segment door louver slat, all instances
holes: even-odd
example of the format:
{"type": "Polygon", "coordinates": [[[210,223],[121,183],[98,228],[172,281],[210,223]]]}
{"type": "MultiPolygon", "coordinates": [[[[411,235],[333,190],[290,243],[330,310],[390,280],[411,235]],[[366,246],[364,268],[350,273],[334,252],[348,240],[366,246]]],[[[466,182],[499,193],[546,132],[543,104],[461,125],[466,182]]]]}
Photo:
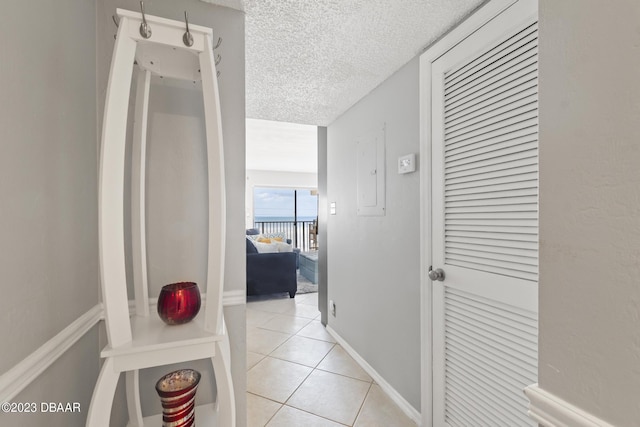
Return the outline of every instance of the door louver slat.
{"type": "Polygon", "coordinates": [[[475,249],[472,250],[455,247],[451,247],[447,252],[451,257],[452,259],[461,258],[473,259],[475,257],[482,260],[488,264],[496,263],[498,266],[505,265],[505,268],[511,267],[511,264],[520,264],[522,269],[529,268],[524,266],[531,266],[531,272],[536,272],[538,267],[537,260],[531,260],[531,253],[520,255],[504,254],[504,252],[494,252],[482,251],[475,249]]]}
{"type": "Polygon", "coordinates": [[[537,126],[537,112],[531,111],[526,114],[503,120],[502,122],[489,125],[468,133],[452,137],[447,139],[448,144],[465,143],[460,145],[467,145],[478,142],[501,136],[508,136],[513,138],[518,136],[511,134],[519,131],[521,133],[534,130],[529,128],[537,126]]]}
{"type": "Polygon", "coordinates": [[[505,52],[513,52],[519,46],[525,45],[532,40],[537,40],[537,23],[525,28],[521,31],[503,42],[491,48],[484,54],[478,56],[473,60],[454,70],[450,71],[448,80],[445,84],[445,89],[458,82],[463,78],[484,65],[490,63],[492,59],[506,56],[505,52]]]}
{"type": "Polygon", "coordinates": [[[452,201],[448,204],[452,209],[459,208],[467,208],[488,207],[493,210],[492,206],[496,207],[495,209],[500,209],[500,207],[504,208],[516,206],[521,206],[525,209],[530,209],[537,210],[536,202],[537,200],[537,195],[532,196],[525,196],[515,199],[506,199],[484,200],[477,201],[473,200],[452,201]]]}
{"type": "MultiPolygon", "coordinates": [[[[463,385],[456,379],[460,375],[467,374],[463,371],[458,375],[452,375],[451,386],[452,391],[456,391],[460,397],[479,396],[475,411],[478,412],[478,407],[482,408],[484,414],[490,414],[493,420],[489,425],[506,425],[502,423],[496,424],[495,419],[501,419],[518,417],[518,415],[512,413],[510,409],[497,397],[490,391],[483,389],[482,385],[476,383],[471,375],[466,375],[463,385]]],[[[448,373],[453,374],[457,374],[456,369],[449,368],[448,373]]],[[[475,423],[474,426],[479,424],[475,423]]]]}
{"type": "Polygon", "coordinates": [[[507,306],[494,310],[494,306],[487,302],[479,298],[467,298],[459,297],[457,301],[457,305],[466,309],[480,317],[492,319],[507,328],[512,328],[512,330],[520,330],[525,332],[524,338],[529,340],[536,345],[535,338],[537,335],[537,328],[533,326],[538,318],[534,315],[528,316],[522,310],[512,310],[512,306],[507,306]]]}
{"type": "MultiPolygon", "coordinates": [[[[480,256],[490,254],[494,254],[515,255],[525,257],[531,257],[536,255],[536,248],[530,249],[523,249],[519,247],[515,247],[492,246],[479,244],[475,244],[467,242],[458,242],[452,241],[450,245],[451,250],[471,252],[479,253],[480,256]]],[[[520,242],[517,246],[521,246],[520,242]]]]}
{"type": "Polygon", "coordinates": [[[521,144],[533,142],[537,141],[536,128],[532,127],[509,132],[498,132],[489,134],[486,138],[473,138],[456,142],[458,143],[451,142],[445,151],[445,155],[449,161],[469,157],[473,157],[474,154],[491,152],[501,148],[517,146],[521,144]]]}
{"type": "Polygon", "coordinates": [[[495,102],[520,93],[526,90],[537,89],[537,73],[533,73],[523,78],[503,82],[495,88],[479,96],[467,100],[455,106],[450,105],[444,122],[450,121],[483,109],[488,106],[492,106],[495,102]]]}
{"type": "MultiPolygon", "coordinates": [[[[519,420],[518,425],[525,425],[529,422],[525,414],[518,413],[520,408],[514,407],[515,405],[510,402],[501,399],[503,394],[498,392],[497,390],[487,389],[486,385],[473,376],[473,371],[468,370],[469,367],[461,364],[459,369],[451,368],[449,372],[456,375],[456,377],[460,377],[464,376],[466,380],[464,386],[456,380],[451,381],[459,390],[467,390],[475,396],[479,395],[484,396],[478,400],[483,406],[489,410],[493,417],[492,421],[488,426],[505,425],[511,427],[515,424],[508,425],[503,421],[496,423],[496,419],[505,420],[519,420]]],[[[505,389],[504,391],[514,392],[514,389],[505,389]]]]}
{"type": "Polygon", "coordinates": [[[471,405],[465,404],[466,402],[460,402],[460,396],[448,390],[446,394],[446,399],[454,404],[447,408],[446,409],[447,420],[449,425],[457,427],[478,426],[482,427],[490,425],[491,416],[485,412],[486,408],[472,404],[471,405]]]}
{"type": "Polygon", "coordinates": [[[450,110],[444,122],[447,125],[460,120],[473,119],[478,115],[483,114],[492,109],[501,107],[524,97],[537,93],[537,80],[532,78],[527,84],[521,85],[512,85],[508,87],[504,87],[473,103],[461,107],[454,110],[450,110]]]}
{"type": "Polygon", "coordinates": [[[531,81],[538,78],[538,69],[532,65],[519,70],[516,74],[507,75],[503,78],[474,92],[468,92],[455,100],[445,105],[445,113],[447,114],[456,112],[459,109],[467,108],[505,91],[517,87],[521,88],[531,81]]]}
{"type": "Polygon", "coordinates": [[[494,267],[486,264],[488,263],[478,264],[474,263],[468,260],[460,260],[452,259],[449,265],[467,268],[471,270],[474,270],[503,275],[503,276],[517,278],[534,281],[536,277],[536,273],[529,273],[520,269],[516,270],[512,270],[502,267],[494,267]]]}
{"type": "Polygon", "coordinates": [[[493,426],[497,425],[524,426],[536,425],[527,416],[527,400],[521,390],[537,379],[537,316],[533,313],[512,307],[502,307],[498,304],[492,304],[481,298],[457,290],[447,289],[445,299],[446,312],[445,327],[445,345],[447,410],[449,425],[463,425],[473,419],[473,426],[493,426]]]}
{"type": "Polygon", "coordinates": [[[536,162],[528,162],[531,164],[525,164],[520,167],[494,169],[487,172],[474,171],[477,173],[465,174],[449,174],[448,180],[451,184],[455,184],[468,182],[472,182],[475,180],[491,179],[495,178],[508,177],[516,175],[520,173],[538,173],[538,168],[536,162]]]}
{"type": "Polygon", "coordinates": [[[519,240],[514,241],[510,240],[491,239],[487,237],[480,238],[468,236],[459,237],[453,233],[449,233],[448,238],[451,243],[452,247],[456,245],[463,244],[473,245],[479,247],[493,248],[495,250],[511,251],[515,249],[525,250],[529,250],[537,252],[538,247],[537,242],[530,242],[519,240]]]}
{"type": "Polygon", "coordinates": [[[498,321],[489,321],[486,317],[480,316],[476,313],[466,313],[462,307],[455,309],[455,305],[451,305],[451,319],[455,319],[459,326],[476,335],[481,333],[486,344],[494,348],[500,349],[503,346],[508,349],[509,353],[503,353],[503,356],[508,355],[514,358],[515,362],[525,361],[531,364],[535,364],[535,357],[531,356],[537,347],[537,342],[528,340],[526,335],[521,336],[513,333],[516,329],[498,321]],[[488,334],[490,338],[487,337],[486,331],[492,331],[488,334]]]}
{"type": "Polygon", "coordinates": [[[537,195],[536,194],[537,187],[527,186],[523,188],[516,187],[512,185],[504,184],[505,185],[489,186],[485,188],[477,189],[468,189],[467,191],[457,190],[452,190],[446,194],[446,201],[471,200],[478,200],[496,198],[507,198],[521,196],[537,195]]]}
{"type": "Polygon", "coordinates": [[[478,343],[467,340],[470,336],[468,332],[454,332],[447,339],[447,345],[451,352],[455,352],[457,356],[448,358],[447,360],[456,360],[454,359],[466,360],[471,364],[484,367],[483,369],[489,373],[499,372],[501,374],[495,377],[497,381],[503,381],[512,382],[519,384],[527,380],[532,372],[522,370],[519,365],[523,363],[515,358],[508,357],[503,354],[500,354],[499,349],[487,345],[481,341],[478,343]]]}
{"type": "Polygon", "coordinates": [[[465,219],[474,220],[480,219],[487,220],[506,219],[504,220],[517,219],[537,219],[537,212],[534,206],[526,205],[483,206],[469,207],[461,207],[451,208],[446,215],[445,220],[461,220],[465,219]]]}
{"type": "MultiPolygon", "coordinates": [[[[460,361],[452,361],[448,371],[454,374],[454,378],[466,378],[464,388],[468,387],[474,393],[486,396],[483,403],[489,407],[495,408],[494,417],[501,413],[507,413],[510,418],[514,418],[522,420],[526,420],[526,415],[519,413],[520,408],[508,398],[509,393],[515,393],[519,391],[517,386],[510,386],[507,384],[499,384],[499,388],[488,386],[486,379],[481,376],[475,374],[477,371],[473,369],[474,367],[460,361]]],[[[454,383],[458,381],[453,380],[454,383]]]]}
{"type": "Polygon", "coordinates": [[[537,149],[538,145],[537,128],[538,120],[537,85],[531,85],[531,77],[537,75],[537,23],[483,53],[460,68],[448,71],[444,74],[445,168],[445,262],[450,264],[527,280],[537,281],[537,251],[528,244],[521,247],[516,244],[500,247],[500,241],[520,242],[520,235],[532,235],[526,242],[537,241],[537,206],[538,186],[537,149]],[[487,94],[505,86],[506,81],[513,93],[498,104],[488,103],[471,114],[460,114],[456,110],[461,104],[484,98],[487,94]],[[456,233],[456,242],[449,241],[452,232],[456,233]],[[516,241],[506,236],[516,234],[516,241]],[[469,207],[482,207],[474,210],[469,207]]]}
{"type": "Polygon", "coordinates": [[[534,91],[529,91],[526,96],[508,98],[499,105],[493,105],[489,108],[483,109],[472,114],[464,115],[456,120],[452,120],[445,124],[445,132],[449,135],[458,130],[474,124],[481,123],[485,120],[499,118],[504,116],[508,113],[518,109],[537,104],[537,99],[534,91]]]}
{"type": "Polygon", "coordinates": [[[537,47],[534,47],[526,52],[520,57],[515,58],[509,62],[505,63],[485,74],[479,75],[473,80],[467,82],[461,86],[456,86],[450,91],[445,91],[445,99],[453,104],[459,100],[478,93],[482,93],[488,88],[492,88],[501,83],[506,76],[522,76],[537,70],[537,47]]]}
{"type": "Polygon", "coordinates": [[[537,165],[537,152],[531,152],[524,155],[513,154],[511,155],[504,155],[499,157],[473,163],[465,163],[455,167],[451,167],[451,170],[447,172],[446,177],[453,177],[455,173],[464,174],[469,174],[480,173],[485,171],[506,169],[513,168],[516,163],[522,163],[528,165],[534,164],[537,165]]]}
{"type": "Polygon", "coordinates": [[[452,181],[449,186],[450,190],[479,188],[482,187],[497,185],[501,183],[521,183],[529,181],[535,181],[537,178],[537,170],[529,172],[521,170],[521,173],[514,172],[507,175],[497,176],[490,178],[483,179],[476,176],[476,180],[473,181],[469,180],[464,181],[456,180],[449,180],[452,181]]]}
{"type": "Polygon", "coordinates": [[[501,240],[517,242],[527,242],[537,244],[537,233],[528,234],[508,233],[503,234],[484,231],[482,232],[463,230],[464,231],[451,230],[446,233],[446,237],[457,237],[461,239],[471,240],[473,238],[477,238],[487,242],[487,244],[492,241],[501,241],[501,240]]]}

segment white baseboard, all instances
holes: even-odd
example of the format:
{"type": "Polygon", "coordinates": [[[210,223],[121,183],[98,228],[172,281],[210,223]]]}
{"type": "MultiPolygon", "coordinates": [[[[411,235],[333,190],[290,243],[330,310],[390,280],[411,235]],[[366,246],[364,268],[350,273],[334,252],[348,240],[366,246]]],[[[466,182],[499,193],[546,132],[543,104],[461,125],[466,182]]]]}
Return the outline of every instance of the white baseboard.
{"type": "Polygon", "coordinates": [[[334,330],[330,326],[326,325],[326,330],[344,349],[373,379],[396,405],[412,420],[420,427],[422,420],[420,412],[417,410],[408,402],[370,365],[334,330]]]}
{"type": "Polygon", "coordinates": [[[552,394],[540,388],[537,383],[525,388],[524,392],[530,401],[529,412],[529,416],[544,427],[614,427],[614,426],[596,417],[552,394]]]}
{"type": "MultiPolygon", "coordinates": [[[[0,402],[7,402],[12,400],[34,380],[39,376],[88,332],[103,318],[103,306],[99,303],[93,307],[23,360],[0,376],[0,402]]],[[[98,356],[98,350],[95,355],[98,356]]]]}

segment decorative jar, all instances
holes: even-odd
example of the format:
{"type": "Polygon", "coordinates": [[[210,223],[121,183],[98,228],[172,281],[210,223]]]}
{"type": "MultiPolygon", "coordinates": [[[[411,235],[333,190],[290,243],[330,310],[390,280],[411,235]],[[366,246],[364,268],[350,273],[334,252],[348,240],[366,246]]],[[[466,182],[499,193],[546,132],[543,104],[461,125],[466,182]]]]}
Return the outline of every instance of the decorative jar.
{"type": "Polygon", "coordinates": [[[159,379],[155,387],[157,392],[160,397],[163,410],[163,427],[190,427],[195,425],[195,396],[201,375],[198,371],[191,369],[181,369],[170,373],[159,379]]]}
{"type": "Polygon", "coordinates": [[[201,296],[196,282],[179,282],[163,286],[158,299],[157,310],[160,317],[164,322],[170,325],[174,325],[186,323],[192,320],[199,312],[201,305],[201,296]]]}

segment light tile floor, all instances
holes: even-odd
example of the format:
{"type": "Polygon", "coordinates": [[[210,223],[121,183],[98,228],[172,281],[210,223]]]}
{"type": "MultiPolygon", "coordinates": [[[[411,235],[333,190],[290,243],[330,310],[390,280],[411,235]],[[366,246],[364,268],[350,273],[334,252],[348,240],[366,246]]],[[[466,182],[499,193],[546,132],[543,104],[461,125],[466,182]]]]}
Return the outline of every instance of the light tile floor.
{"type": "Polygon", "coordinates": [[[416,427],[414,423],[397,407],[371,378],[326,331],[320,322],[317,293],[297,295],[293,300],[287,296],[249,297],[247,304],[247,389],[248,427],[339,427],[343,426],[364,427],[416,427]]]}

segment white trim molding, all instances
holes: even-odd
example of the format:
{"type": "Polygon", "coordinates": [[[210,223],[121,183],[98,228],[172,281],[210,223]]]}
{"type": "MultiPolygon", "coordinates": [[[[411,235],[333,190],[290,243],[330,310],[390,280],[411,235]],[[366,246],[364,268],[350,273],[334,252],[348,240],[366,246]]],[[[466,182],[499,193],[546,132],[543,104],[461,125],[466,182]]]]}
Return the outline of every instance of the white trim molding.
{"type": "Polygon", "coordinates": [[[16,365],[0,376],[0,402],[8,402],[14,398],[47,369],[61,356],[65,353],[88,332],[104,318],[104,311],[103,306],[100,302],[78,318],[68,326],[16,365]]]}
{"type": "Polygon", "coordinates": [[[224,291],[223,295],[222,304],[223,306],[244,305],[246,304],[246,289],[241,289],[243,290],[224,291]]]}
{"type": "Polygon", "coordinates": [[[613,425],[606,422],[564,400],[559,397],[540,388],[538,384],[534,384],[525,388],[524,392],[530,402],[529,409],[529,416],[544,427],[614,427],[613,425]]]}
{"type": "Polygon", "coordinates": [[[326,330],[343,348],[373,379],[396,405],[412,420],[419,426],[422,426],[421,413],[417,410],[408,402],[370,365],[334,330],[330,326],[326,325],[326,330]]]}

